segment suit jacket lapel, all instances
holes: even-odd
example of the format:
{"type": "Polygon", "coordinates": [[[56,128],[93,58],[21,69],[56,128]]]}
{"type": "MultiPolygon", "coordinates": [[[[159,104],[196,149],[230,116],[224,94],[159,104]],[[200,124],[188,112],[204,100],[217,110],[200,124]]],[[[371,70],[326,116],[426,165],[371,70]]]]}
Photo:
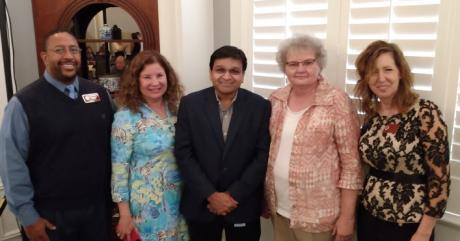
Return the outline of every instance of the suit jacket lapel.
{"type": "Polygon", "coordinates": [[[224,158],[229,148],[235,140],[238,132],[240,128],[241,124],[245,118],[246,114],[247,114],[245,110],[245,97],[246,97],[241,89],[238,94],[237,98],[233,104],[233,111],[231,119],[227,137],[226,142],[225,140],[224,158]]]}
{"type": "Polygon", "coordinates": [[[216,138],[216,139],[221,147],[225,146],[224,145],[224,142],[222,130],[222,127],[219,114],[219,108],[218,103],[215,96],[214,89],[215,88],[210,88],[210,91],[207,92],[205,98],[204,103],[205,101],[205,114],[207,118],[210,123],[210,127],[216,138]]]}

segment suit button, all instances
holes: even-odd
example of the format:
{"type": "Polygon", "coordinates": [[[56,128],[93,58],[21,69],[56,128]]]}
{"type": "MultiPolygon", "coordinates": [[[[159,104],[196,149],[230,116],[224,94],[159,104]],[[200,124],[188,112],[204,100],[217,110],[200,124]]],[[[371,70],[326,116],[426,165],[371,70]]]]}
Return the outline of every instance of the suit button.
{"type": "Polygon", "coordinates": [[[222,170],[224,171],[222,172],[225,172],[229,169],[226,167],[225,166],[222,170]]]}

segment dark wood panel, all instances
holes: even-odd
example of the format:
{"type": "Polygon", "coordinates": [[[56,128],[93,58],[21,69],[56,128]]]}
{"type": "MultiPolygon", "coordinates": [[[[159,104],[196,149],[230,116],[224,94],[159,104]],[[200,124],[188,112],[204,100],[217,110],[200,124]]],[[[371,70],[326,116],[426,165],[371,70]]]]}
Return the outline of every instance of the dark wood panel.
{"type": "Polygon", "coordinates": [[[138,25],[143,35],[143,45],[144,49],[160,50],[159,35],[158,12],[158,5],[157,0],[81,0],[77,1],[73,0],[32,0],[37,51],[37,57],[39,65],[39,69],[40,75],[44,70],[44,66],[40,58],[40,53],[43,49],[44,43],[44,38],[47,34],[56,29],[64,29],[69,30],[72,26],[72,20],[82,9],[87,8],[93,5],[108,4],[119,7],[123,9],[130,14],[138,25]]]}
{"type": "Polygon", "coordinates": [[[87,43],[91,42],[93,43],[114,42],[142,42],[141,40],[125,39],[119,39],[117,40],[113,39],[109,40],[97,39],[78,39],[76,40],[80,43],[87,43]]]}

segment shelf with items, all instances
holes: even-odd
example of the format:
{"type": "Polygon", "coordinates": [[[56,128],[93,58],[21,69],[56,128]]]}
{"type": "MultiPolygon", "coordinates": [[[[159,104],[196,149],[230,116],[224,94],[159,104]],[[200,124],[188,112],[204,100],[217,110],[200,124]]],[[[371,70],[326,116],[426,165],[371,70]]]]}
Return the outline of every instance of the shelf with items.
{"type": "Polygon", "coordinates": [[[143,40],[133,39],[117,39],[119,40],[114,39],[110,39],[106,40],[102,39],[78,39],[77,41],[80,43],[105,43],[105,42],[109,43],[118,42],[136,43],[141,43],[142,41],[143,40]]]}
{"type": "Polygon", "coordinates": [[[116,65],[115,61],[118,56],[123,56],[123,66],[126,67],[127,63],[131,56],[134,43],[141,43],[141,40],[125,39],[118,40],[88,39],[79,39],[78,41],[83,52],[86,63],[82,68],[87,68],[87,78],[100,83],[111,92],[114,92],[117,86],[111,83],[119,81],[113,81],[113,77],[120,77],[121,73],[116,65]],[[87,49],[91,49],[90,53],[87,49]],[[98,51],[93,51],[94,49],[98,51]]]}

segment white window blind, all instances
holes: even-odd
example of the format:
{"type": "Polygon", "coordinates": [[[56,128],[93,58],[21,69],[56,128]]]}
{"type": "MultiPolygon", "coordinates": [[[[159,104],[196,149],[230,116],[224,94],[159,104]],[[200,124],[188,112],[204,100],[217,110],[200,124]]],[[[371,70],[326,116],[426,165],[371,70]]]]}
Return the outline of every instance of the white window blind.
{"type": "Polygon", "coordinates": [[[253,0],[253,32],[252,75],[253,91],[267,97],[274,90],[286,84],[285,76],[278,68],[275,58],[279,41],[296,33],[307,33],[312,34],[319,38],[326,39],[326,35],[328,7],[328,0],[312,0],[308,1],[302,0],[253,0]]]}
{"type": "MultiPolygon", "coordinates": [[[[397,43],[403,50],[412,68],[416,82],[414,88],[423,98],[430,98],[437,33],[437,29],[440,0],[349,0],[346,5],[345,1],[329,0],[253,0],[252,56],[252,86],[254,91],[264,96],[268,96],[273,90],[287,84],[284,76],[279,70],[275,61],[275,56],[280,40],[291,36],[296,33],[308,33],[327,41],[333,46],[341,46],[340,41],[346,41],[348,49],[328,49],[328,51],[344,52],[346,56],[346,77],[341,82],[345,82],[345,89],[351,96],[356,80],[354,62],[358,54],[372,41],[380,39],[397,43]],[[335,40],[328,39],[327,32],[343,32],[344,28],[346,33],[335,40]],[[341,15],[348,16],[347,21],[336,21],[341,15]],[[328,22],[333,22],[339,24],[328,25],[328,22]]],[[[328,68],[332,66],[336,68],[343,60],[337,59],[329,59],[328,68]]]]}
{"type": "Polygon", "coordinates": [[[453,129],[452,127],[453,132],[451,142],[451,158],[450,162],[451,166],[451,194],[449,199],[446,218],[448,218],[460,220],[460,165],[460,70],[459,75],[457,91],[456,106],[454,118],[453,129]]]}
{"type": "Polygon", "coordinates": [[[354,63],[359,53],[370,43],[375,40],[385,40],[398,44],[403,51],[411,67],[415,79],[414,88],[422,97],[430,99],[431,95],[433,71],[435,54],[435,47],[437,36],[437,24],[438,26],[440,0],[375,0],[371,1],[367,0],[352,0],[350,5],[349,16],[348,42],[346,76],[346,90],[351,96],[357,79],[355,73],[354,63]]]}
{"type": "MultiPolygon", "coordinates": [[[[437,42],[440,25],[440,14],[442,6],[445,14],[446,7],[458,6],[452,1],[428,0],[298,0],[252,0],[252,57],[252,77],[253,91],[266,97],[275,89],[285,85],[286,81],[284,75],[279,71],[275,61],[275,56],[279,41],[296,33],[307,33],[312,34],[324,40],[328,52],[333,54],[328,60],[327,68],[337,72],[335,83],[343,87],[352,97],[357,78],[354,63],[359,53],[370,43],[376,40],[385,40],[398,44],[403,51],[411,67],[415,82],[414,89],[422,98],[443,100],[437,96],[432,96],[432,89],[444,89],[441,94],[446,92],[444,85],[457,79],[449,79],[448,82],[433,81],[434,75],[460,66],[435,65],[445,57],[446,49],[437,42]],[[440,48],[444,51],[436,53],[440,48]]],[[[451,143],[451,172],[452,178],[451,193],[445,220],[460,225],[460,80],[459,78],[454,125],[448,128],[453,131],[451,143]]],[[[444,24],[449,23],[458,24],[457,22],[444,18],[444,24]]],[[[441,108],[455,104],[439,102],[441,108]]],[[[459,19],[455,15],[448,18],[459,19]]],[[[446,51],[456,51],[456,49],[449,49],[446,51]]]]}

